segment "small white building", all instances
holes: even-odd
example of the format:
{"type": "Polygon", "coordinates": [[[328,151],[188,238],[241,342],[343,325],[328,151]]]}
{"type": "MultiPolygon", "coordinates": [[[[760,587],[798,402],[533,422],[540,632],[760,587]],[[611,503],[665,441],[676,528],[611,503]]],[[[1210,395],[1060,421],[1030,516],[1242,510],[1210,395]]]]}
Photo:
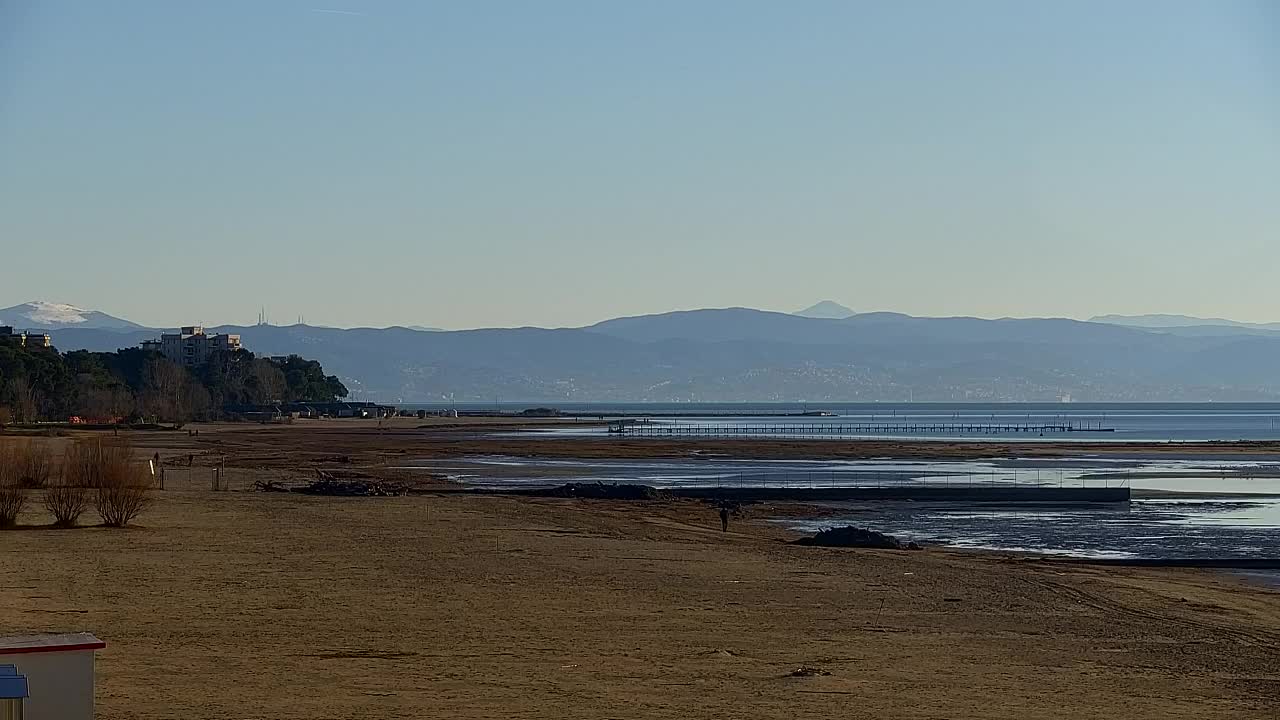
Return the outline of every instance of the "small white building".
{"type": "Polygon", "coordinates": [[[23,707],[22,720],[92,720],[94,716],[95,672],[95,652],[106,647],[106,643],[89,633],[71,633],[67,634],[40,634],[0,637],[0,664],[15,665],[18,674],[26,677],[28,696],[23,707]]]}

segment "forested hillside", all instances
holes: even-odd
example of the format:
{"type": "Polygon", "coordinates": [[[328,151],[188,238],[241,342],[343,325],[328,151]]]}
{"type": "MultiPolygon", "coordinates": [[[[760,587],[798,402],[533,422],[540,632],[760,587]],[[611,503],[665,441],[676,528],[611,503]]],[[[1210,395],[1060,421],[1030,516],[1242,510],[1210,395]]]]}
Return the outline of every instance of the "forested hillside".
{"type": "Polygon", "coordinates": [[[326,375],[318,362],[295,356],[279,359],[258,358],[248,351],[214,354],[208,363],[196,369],[186,369],[153,352],[131,347],[113,352],[74,351],[63,354],[52,348],[25,348],[14,342],[1,342],[0,347],[0,423],[64,420],[75,415],[92,422],[117,420],[181,422],[217,417],[227,405],[306,401],[331,402],[347,395],[347,389],[336,377],[326,375]]]}

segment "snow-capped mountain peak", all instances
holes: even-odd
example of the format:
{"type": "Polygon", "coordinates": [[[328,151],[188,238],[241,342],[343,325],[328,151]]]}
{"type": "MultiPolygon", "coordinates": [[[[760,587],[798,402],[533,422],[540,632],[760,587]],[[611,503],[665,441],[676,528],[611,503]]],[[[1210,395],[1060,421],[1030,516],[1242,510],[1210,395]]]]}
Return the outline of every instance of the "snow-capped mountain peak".
{"type": "Polygon", "coordinates": [[[45,302],[36,300],[0,310],[0,325],[6,325],[28,329],[51,329],[74,328],[124,330],[143,328],[143,326],[99,311],[83,309],[69,304],[45,302]]]}
{"type": "Polygon", "coordinates": [[[31,321],[39,323],[69,325],[86,323],[88,321],[86,317],[87,311],[71,305],[38,301],[32,301],[19,306],[25,310],[25,314],[31,321]]]}

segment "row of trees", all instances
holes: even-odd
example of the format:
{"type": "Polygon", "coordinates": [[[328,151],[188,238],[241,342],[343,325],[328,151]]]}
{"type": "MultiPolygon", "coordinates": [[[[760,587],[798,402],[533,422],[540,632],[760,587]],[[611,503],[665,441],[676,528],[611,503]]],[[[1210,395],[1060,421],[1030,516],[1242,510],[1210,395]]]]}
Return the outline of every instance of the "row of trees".
{"type": "Polygon", "coordinates": [[[45,509],[52,515],[55,527],[74,527],[91,504],[107,527],[124,527],[151,504],[151,479],[142,466],[134,460],[130,445],[108,443],[101,439],[82,440],[67,446],[61,463],[56,463],[50,446],[30,440],[6,440],[0,437],[0,529],[13,527],[33,496],[40,493],[45,509]]]}
{"type": "Polygon", "coordinates": [[[348,395],[346,387],[334,376],[326,375],[318,362],[294,356],[281,360],[256,357],[247,351],[216,353],[200,368],[189,369],[173,363],[159,353],[132,348],[110,353],[75,351],[62,354],[51,348],[27,348],[11,343],[0,343],[0,423],[63,420],[73,415],[95,420],[129,419],[174,422],[216,418],[227,406],[299,402],[333,402],[348,395]]]}

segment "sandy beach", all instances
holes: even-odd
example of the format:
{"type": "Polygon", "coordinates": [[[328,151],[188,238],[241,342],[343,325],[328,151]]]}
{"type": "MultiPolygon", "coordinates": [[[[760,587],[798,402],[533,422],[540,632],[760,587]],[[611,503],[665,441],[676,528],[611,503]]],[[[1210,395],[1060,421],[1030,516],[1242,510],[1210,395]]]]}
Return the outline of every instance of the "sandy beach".
{"type": "MultiPolygon", "coordinates": [[[[358,467],[360,458],[397,457],[422,430],[346,426],[346,442],[320,428],[208,427],[198,437],[174,432],[136,435],[140,454],[158,447],[172,468],[167,486],[136,528],[56,530],[29,527],[0,534],[0,631],[89,630],[108,641],[99,663],[99,716],[108,719],[245,717],[244,698],[255,698],[254,718],[476,717],[775,718],[846,716],[918,718],[1258,718],[1280,713],[1280,593],[1245,577],[1205,570],[1098,567],[996,553],[822,549],[789,545],[794,536],[769,519],[800,511],[791,506],[754,506],[724,534],[713,508],[694,502],[618,502],[430,494],[387,498],[329,498],[242,491],[212,492],[204,475],[215,460],[260,479],[314,471],[315,465],[358,467]]],[[[26,525],[48,522],[28,507],[26,525]]]]}

